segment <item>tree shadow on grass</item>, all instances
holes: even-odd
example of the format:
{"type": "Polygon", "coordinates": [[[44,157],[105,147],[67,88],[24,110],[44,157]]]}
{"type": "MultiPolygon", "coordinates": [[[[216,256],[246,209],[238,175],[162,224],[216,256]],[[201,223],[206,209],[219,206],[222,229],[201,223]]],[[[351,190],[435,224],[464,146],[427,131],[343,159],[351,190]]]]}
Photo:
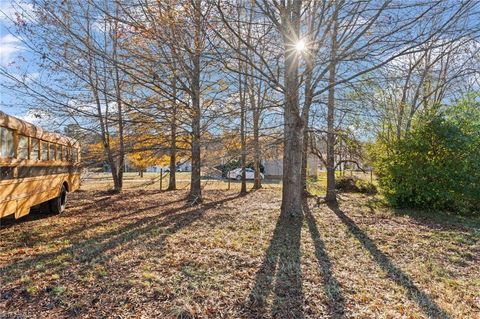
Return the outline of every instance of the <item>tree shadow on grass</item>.
{"type": "MultiPolygon", "coordinates": [[[[480,218],[473,214],[460,214],[457,212],[436,210],[432,209],[430,210],[410,208],[393,208],[383,199],[381,199],[377,196],[369,196],[366,205],[369,209],[371,214],[375,215],[377,209],[381,208],[394,215],[402,217],[407,216],[415,223],[419,225],[433,230],[448,231],[452,230],[457,231],[467,232],[470,234],[476,234],[476,229],[480,228],[480,218]]],[[[387,218],[391,218],[389,214],[387,218]]]]}
{"type": "Polygon", "coordinates": [[[286,213],[280,215],[274,230],[272,238],[261,266],[256,275],[255,284],[249,295],[249,317],[258,318],[268,317],[267,309],[269,296],[273,293],[273,303],[270,317],[277,318],[304,318],[304,297],[302,285],[301,260],[300,244],[303,221],[305,219],[315,247],[315,253],[320,269],[327,302],[327,310],[331,318],[345,318],[345,307],[344,300],[339,283],[333,276],[332,265],[314,218],[306,200],[303,205],[304,217],[292,217],[286,213]]]}
{"type": "MultiPolygon", "coordinates": [[[[73,205],[70,203],[67,204],[67,209],[66,214],[72,212],[75,216],[88,215],[91,213],[91,209],[106,210],[115,207],[116,203],[119,201],[125,200],[132,196],[137,197],[149,197],[163,193],[164,191],[157,190],[149,191],[134,191],[129,190],[107,196],[105,196],[105,191],[96,191],[92,192],[84,191],[79,193],[79,191],[71,195],[75,200],[80,202],[87,199],[87,203],[81,203],[73,205]]],[[[167,206],[167,205],[186,200],[181,195],[178,199],[164,203],[160,206],[167,206]]]]}
{"type": "Polygon", "coordinates": [[[257,273],[255,285],[250,293],[249,318],[262,318],[267,316],[267,299],[273,293],[272,317],[279,318],[304,318],[303,306],[304,301],[302,286],[301,263],[300,265],[301,254],[300,250],[301,232],[303,217],[292,217],[288,214],[281,214],[278,220],[271,240],[261,267],[257,273]]]}
{"type": "Polygon", "coordinates": [[[426,315],[430,318],[450,318],[448,314],[435,303],[426,293],[422,291],[413,283],[412,279],[399,268],[381,251],[370,237],[356,225],[354,221],[349,217],[335,204],[328,204],[328,206],[348,228],[348,229],[354,236],[369,252],[375,261],[388,275],[394,282],[400,286],[402,286],[407,290],[407,294],[410,299],[414,300],[426,315]]]}
{"type": "Polygon", "coordinates": [[[5,230],[15,226],[19,224],[26,223],[38,220],[49,218],[53,216],[55,216],[55,214],[51,213],[46,213],[42,211],[38,211],[36,210],[29,213],[29,214],[18,219],[15,219],[15,217],[13,214],[0,219],[0,230],[5,230]]]}
{"type": "MultiPolygon", "coordinates": [[[[84,215],[85,222],[76,226],[63,230],[57,234],[39,239],[40,238],[31,239],[30,236],[26,236],[17,241],[10,243],[9,248],[10,249],[20,248],[25,246],[30,247],[34,244],[47,244],[59,239],[79,240],[76,238],[82,233],[98,227],[105,226],[134,216],[150,210],[157,209],[185,200],[184,198],[160,204],[155,203],[149,206],[138,209],[132,209],[126,212],[118,212],[107,218],[91,223],[88,218],[84,215]]],[[[14,226],[37,220],[56,217],[56,215],[52,213],[47,213],[37,210],[33,210],[30,214],[15,221],[14,217],[8,218],[6,225],[2,224],[0,226],[0,230],[4,230],[14,226]]],[[[95,209],[101,211],[105,207],[97,205],[95,209]]],[[[63,227],[53,225],[53,226],[49,224],[48,227],[63,227]]],[[[156,215],[161,218],[165,213],[156,215]]],[[[59,218],[68,217],[63,214],[59,218]]],[[[75,213],[69,216],[77,217],[75,213]]],[[[168,210],[165,212],[171,212],[174,210],[168,210]]],[[[26,234],[30,234],[30,232],[25,232],[26,234]]],[[[90,209],[94,209],[93,205],[90,209]]],[[[68,215],[71,212],[67,212],[68,215]]]]}
{"type": "Polygon", "coordinates": [[[307,224],[315,249],[315,253],[322,276],[323,287],[325,292],[328,312],[331,318],[345,318],[345,301],[341,291],[341,288],[339,283],[333,275],[332,268],[332,264],[326,250],[325,244],[322,239],[314,217],[311,212],[306,200],[303,207],[307,224]]]}
{"type": "MultiPolygon", "coordinates": [[[[70,246],[54,252],[43,253],[18,261],[14,261],[0,268],[0,277],[3,285],[17,281],[20,277],[31,274],[40,275],[44,273],[60,273],[69,269],[73,270],[78,273],[86,270],[97,262],[104,263],[116,255],[110,251],[122,245],[122,250],[127,249],[131,250],[146,239],[151,239],[155,236],[159,237],[159,242],[163,242],[166,237],[191,224],[202,217],[204,212],[209,209],[238,197],[233,196],[192,208],[184,206],[167,210],[154,215],[139,219],[120,228],[109,231],[75,242],[70,246]]],[[[143,208],[135,211],[138,215],[147,208],[143,208]]],[[[0,293],[3,291],[0,286],[0,293]]]]}
{"type": "Polygon", "coordinates": [[[415,223],[433,230],[446,231],[459,231],[466,232],[473,236],[476,232],[476,229],[480,229],[480,218],[473,215],[470,216],[457,214],[452,212],[433,210],[407,209],[394,209],[393,212],[396,216],[407,216],[416,222],[415,223]]]}
{"type": "MultiPolygon", "coordinates": [[[[66,211],[61,214],[61,217],[68,216],[73,210],[75,216],[79,216],[90,213],[90,209],[100,209],[105,210],[114,206],[115,199],[110,196],[106,197],[101,197],[104,191],[100,191],[93,194],[78,190],[74,195],[79,199],[84,200],[88,197],[89,204],[71,205],[68,200],[66,211]],[[77,193],[82,193],[79,197],[77,193]]],[[[14,226],[37,220],[49,218],[58,215],[50,212],[46,203],[42,203],[31,207],[29,214],[16,220],[13,214],[0,219],[0,231],[14,226]]]]}
{"type": "MultiPolygon", "coordinates": [[[[180,199],[167,202],[160,204],[156,203],[149,206],[143,208],[125,212],[117,212],[111,217],[97,221],[98,222],[88,224],[88,228],[94,228],[103,225],[107,225],[116,221],[130,217],[132,217],[136,215],[153,209],[157,209],[171,205],[185,200],[185,198],[180,198],[180,199]]],[[[71,238],[88,229],[83,225],[79,225],[78,227],[74,227],[56,236],[51,236],[49,240],[56,239],[62,237],[71,238]]],[[[88,208],[94,208],[100,210],[106,209],[103,206],[97,205],[88,208]]],[[[77,213],[73,212],[70,216],[77,217],[77,213]]],[[[163,216],[165,214],[159,214],[159,216],[163,216]]],[[[183,207],[179,209],[186,208],[183,207]]],[[[172,210],[167,210],[168,212],[172,210]]]]}

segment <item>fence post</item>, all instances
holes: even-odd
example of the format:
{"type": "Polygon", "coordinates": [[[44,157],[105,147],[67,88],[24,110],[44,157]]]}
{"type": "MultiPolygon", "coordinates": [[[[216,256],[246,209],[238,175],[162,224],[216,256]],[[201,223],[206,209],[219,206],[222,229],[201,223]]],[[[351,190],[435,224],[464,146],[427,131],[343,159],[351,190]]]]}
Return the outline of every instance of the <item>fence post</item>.
{"type": "Polygon", "coordinates": [[[163,168],[161,168],[160,171],[160,190],[162,190],[163,186],[163,168]]]}

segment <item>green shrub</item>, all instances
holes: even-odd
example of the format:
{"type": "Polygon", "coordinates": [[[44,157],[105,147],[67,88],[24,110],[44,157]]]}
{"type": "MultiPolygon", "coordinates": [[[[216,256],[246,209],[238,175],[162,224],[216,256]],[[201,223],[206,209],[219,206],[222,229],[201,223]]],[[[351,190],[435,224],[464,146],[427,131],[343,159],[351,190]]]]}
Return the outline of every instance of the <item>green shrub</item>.
{"type": "Polygon", "coordinates": [[[360,193],[371,194],[377,194],[377,188],[373,183],[363,180],[360,179],[356,181],[356,185],[360,193]]]}
{"type": "Polygon", "coordinates": [[[480,104],[474,99],[468,99],[460,102],[456,105],[445,110],[436,109],[434,113],[420,119],[416,123],[414,129],[401,140],[388,145],[379,145],[376,149],[377,155],[375,161],[379,183],[387,200],[395,207],[410,207],[426,209],[436,209],[460,212],[477,212],[480,204],[480,104]]]}

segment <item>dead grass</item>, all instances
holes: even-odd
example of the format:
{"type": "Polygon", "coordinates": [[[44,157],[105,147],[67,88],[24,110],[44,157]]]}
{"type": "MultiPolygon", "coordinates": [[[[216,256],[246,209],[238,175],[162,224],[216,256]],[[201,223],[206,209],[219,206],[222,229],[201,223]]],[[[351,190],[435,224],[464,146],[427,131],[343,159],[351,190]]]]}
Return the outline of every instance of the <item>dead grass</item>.
{"type": "Polygon", "coordinates": [[[8,222],[0,227],[0,318],[236,318],[480,318],[480,267],[480,221],[472,218],[462,222],[451,218],[432,219],[418,214],[399,214],[382,207],[371,196],[343,195],[339,207],[322,205],[316,208],[313,201],[305,209],[305,217],[293,219],[279,214],[280,191],[273,189],[254,192],[242,198],[234,191],[205,190],[205,204],[199,207],[185,207],[186,191],[164,192],[149,190],[131,190],[115,195],[99,191],[81,191],[71,196],[68,211],[60,216],[32,215],[19,222],[8,222]]]}
{"type": "MultiPolygon", "coordinates": [[[[160,173],[145,173],[143,178],[136,172],[129,172],[124,174],[124,189],[129,190],[160,190],[160,173]]],[[[113,181],[110,173],[88,173],[83,175],[82,180],[82,190],[113,189],[113,181]]],[[[208,190],[240,190],[241,183],[235,180],[210,179],[206,177],[202,177],[202,188],[208,190]]],[[[190,172],[177,172],[176,175],[177,189],[182,190],[187,190],[190,186],[190,172]]],[[[264,188],[269,189],[273,188],[277,189],[282,186],[280,180],[264,180],[263,183],[264,188]]],[[[166,190],[168,186],[168,173],[164,173],[161,190],[166,190]]],[[[253,180],[247,180],[247,188],[253,188],[253,180]]]]}

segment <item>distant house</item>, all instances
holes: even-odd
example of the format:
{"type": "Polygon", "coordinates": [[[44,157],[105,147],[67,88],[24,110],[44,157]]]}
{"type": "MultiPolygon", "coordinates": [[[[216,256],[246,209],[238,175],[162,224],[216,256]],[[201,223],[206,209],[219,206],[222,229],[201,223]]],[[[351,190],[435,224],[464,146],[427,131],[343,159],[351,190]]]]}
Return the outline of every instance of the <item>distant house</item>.
{"type": "Polygon", "coordinates": [[[281,178],[283,173],[283,159],[269,159],[267,160],[262,160],[262,163],[264,167],[264,174],[266,178],[281,178]]]}
{"type": "MultiPolygon", "coordinates": [[[[270,159],[262,160],[262,164],[264,165],[264,174],[266,178],[281,178],[283,174],[283,158],[278,158],[276,159],[270,159]]],[[[309,154],[307,160],[307,172],[308,176],[316,176],[320,168],[321,170],[321,163],[317,156],[313,154],[309,154]]]]}
{"type": "MultiPolygon", "coordinates": [[[[186,161],[177,164],[176,169],[177,172],[187,172],[191,171],[191,163],[190,161],[186,161]]],[[[164,171],[170,168],[168,167],[157,165],[156,165],[154,166],[147,167],[146,172],[151,172],[160,173],[161,169],[164,171]]]]}
{"type": "MultiPolygon", "coordinates": [[[[362,166],[362,156],[361,152],[360,143],[351,143],[347,144],[342,140],[338,140],[335,148],[334,161],[335,159],[336,170],[343,171],[346,169],[350,169],[358,167],[357,165],[362,166]]],[[[323,162],[319,157],[320,156],[323,160],[327,160],[327,146],[325,140],[317,140],[316,145],[314,146],[310,146],[310,154],[316,158],[319,162],[319,169],[326,170],[326,168],[323,162]]]]}
{"type": "Polygon", "coordinates": [[[177,171],[186,172],[190,172],[192,170],[192,166],[190,161],[186,161],[179,164],[178,163],[176,169],[177,171]]]}
{"type": "MultiPolygon", "coordinates": [[[[341,141],[336,147],[335,159],[336,169],[342,171],[348,168],[356,168],[356,165],[362,165],[362,158],[358,148],[346,144],[341,141]]],[[[316,176],[320,170],[325,170],[326,168],[323,161],[327,159],[326,152],[327,149],[326,144],[323,140],[318,140],[315,146],[310,146],[307,159],[307,176],[316,176]]],[[[262,162],[265,168],[264,173],[267,178],[281,178],[283,174],[283,164],[282,151],[280,147],[273,147],[266,156],[267,156],[262,162]]]]}
{"type": "Polygon", "coordinates": [[[151,166],[146,168],[146,172],[153,173],[159,173],[163,167],[158,165],[154,165],[156,166],[151,166]]]}

